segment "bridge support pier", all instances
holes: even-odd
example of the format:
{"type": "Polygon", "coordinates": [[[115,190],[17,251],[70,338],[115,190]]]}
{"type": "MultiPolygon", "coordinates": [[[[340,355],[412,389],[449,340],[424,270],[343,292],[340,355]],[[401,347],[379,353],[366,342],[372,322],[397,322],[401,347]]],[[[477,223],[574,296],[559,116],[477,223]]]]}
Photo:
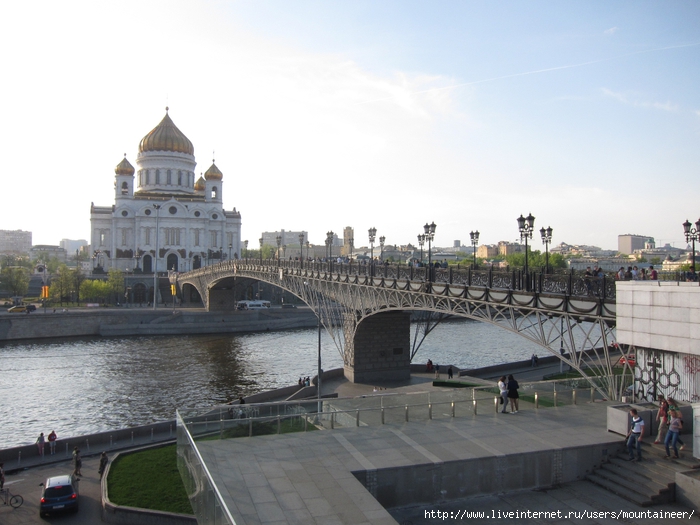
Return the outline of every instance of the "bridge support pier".
{"type": "Polygon", "coordinates": [[[383,381],[400,381],[410,379],[410,313],[398,311],[391,311],[377,314],[366,318],[357,326],[352,343],[353,357],[350,364],[345,366],[344,373],[349,381],[357,383],[373,383],[383,381]]]}
{"type": "Polygon", "coordinates": [[[208,311],[235,311],[237,303],[234,289],[217,289],[213,288],[209,290],[209,298],[208,311]]]}

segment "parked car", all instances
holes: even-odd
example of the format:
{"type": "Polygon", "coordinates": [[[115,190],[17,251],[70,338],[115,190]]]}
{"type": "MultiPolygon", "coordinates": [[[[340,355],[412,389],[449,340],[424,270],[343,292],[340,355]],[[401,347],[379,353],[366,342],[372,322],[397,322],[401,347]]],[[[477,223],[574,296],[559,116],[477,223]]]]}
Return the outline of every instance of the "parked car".
{"type": "Polygon", "coordinates": [[[39,512],[41,517],[50,513],[57,512],[72,511],[77,512],[79,507],[79,481],[74,475],[61,475],[48,478],[45,482],[41,484],[42,487],[39,512]]]}
{"type": "Polygon", "coordinates": [[[26,311],[29,312],[33,312],[37,310],[36,305],[32,304],[28,304],[27,306],[26,304],[26,311]]]}
{"type": "Polygon", "coordinates": [[[19,306],[14,306],[6,310],[10,313],[23,313],[27,312],[27,307],[23,305],[17,305],[19,306]]]}

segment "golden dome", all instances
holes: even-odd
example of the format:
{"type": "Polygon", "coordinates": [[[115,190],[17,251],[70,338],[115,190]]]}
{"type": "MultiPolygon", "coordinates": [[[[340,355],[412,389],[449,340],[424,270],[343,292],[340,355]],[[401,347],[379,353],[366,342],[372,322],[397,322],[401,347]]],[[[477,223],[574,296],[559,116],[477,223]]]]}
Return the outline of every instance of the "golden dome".
{"type": "Polygon", "coordinates": [[[116,175],[128,175],[133,176],[135,172],[134,167],[130,164],[126,158],[126,154],[125,153],[123,160],[115,167],[115,171],[116,175]]]}
{"type": "Polygon", "coordinates": [[[223,176],[222,172],[218,168],[215,164],[213,160],[210,168],[205,172],[204,177],[207,180],[222,180],[223,176]]]}
{"type": "Polygon", "coordinates": [[[195,191],[204,191],[206,187],[205,179],[201,176],[200,177],[195,183],[194,187],[195,191]]]}
{"type": "Polygon", "coordinates": [[[166,107],[166,114],[162,121],[142,139],[139,145],[139,152],[152,151],[169,151],[189,154],[194,156],[194,149],[190,140],[178,129],[170,118],[167,112],[169,108],[166,107]]]}

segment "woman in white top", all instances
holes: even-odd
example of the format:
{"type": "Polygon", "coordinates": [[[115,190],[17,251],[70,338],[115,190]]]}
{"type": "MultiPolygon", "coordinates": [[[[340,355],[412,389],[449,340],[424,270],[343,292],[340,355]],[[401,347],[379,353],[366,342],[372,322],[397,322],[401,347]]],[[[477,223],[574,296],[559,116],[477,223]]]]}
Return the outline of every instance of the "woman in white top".
{"type": "Polygon", "coordinates": [[[502,376],[499,380],[498,385],[503,403],[503,407],[500,413],[506,413],[506,408],[508,404],[508,392],[506,380],[506,376],[502,376]]]}

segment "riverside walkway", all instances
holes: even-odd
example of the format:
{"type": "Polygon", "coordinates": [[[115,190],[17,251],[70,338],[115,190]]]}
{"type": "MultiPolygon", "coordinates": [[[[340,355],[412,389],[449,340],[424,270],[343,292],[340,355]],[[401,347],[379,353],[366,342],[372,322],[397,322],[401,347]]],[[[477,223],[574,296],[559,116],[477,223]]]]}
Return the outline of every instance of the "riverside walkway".
{"type": "MultiPolygon", "coordinates": [[[[537,409],[531,403],[522,403],[518,414],[496,414],[493,405],[475,415],[451,418],[448,414],[436,414],[435,419],[367,427],[349,426],[328,431],[274,435],[232,439],[198,441],[197,447],[237,525],[350,524],[482,523],[486,520],[457,518],[462,511],[562,511],[564,519],[519,518],[515,523],[606,524],[618,523],[609,516],[599,519],[577,519],[571,512],[639,511],[646,510],[582,479],[587,472],[623,449],[624,437],[606,432],[606,401],[537,409]],[[544,490],[531,488],[537,485],[561,487],[544,490]],[[447,519],[436,511],[457,513],[447,519]]],[[[343,396],[396,395],[441,390],[432,386],[432,374],[414,374],[406,384],[363,385],[339,379],[325,386],[343,396]]],[[[647,525],[671,522],[651,518],[623,519],[619,523],[647,525]]],[[[654,510],[690,511],[678,504],[655,505],[654,510]]],[[[513,516],[499,518],[489,517],[488,524],[513,523],[513,516]]],[[[528,372],[541,377],[544,368],[528,370],[521,366],[522,377],[528,372]]],[[[479,378],[461,377],[464,381],[479,382],[479,378]]]]}

